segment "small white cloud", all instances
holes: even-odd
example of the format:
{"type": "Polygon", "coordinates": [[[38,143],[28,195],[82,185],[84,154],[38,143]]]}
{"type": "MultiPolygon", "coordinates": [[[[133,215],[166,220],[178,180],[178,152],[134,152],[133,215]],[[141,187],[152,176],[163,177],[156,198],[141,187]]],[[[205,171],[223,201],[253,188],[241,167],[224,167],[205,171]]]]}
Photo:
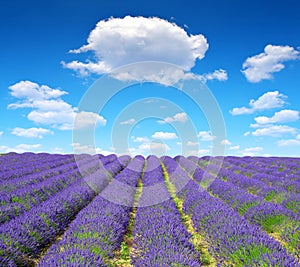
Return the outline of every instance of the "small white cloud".
{"type": "Polygon", "coordinates": [[[152,136],[152,138],[156,139],[165,140],[177,139],[178,138],[176,134],[175,133],[167,132],[155,132],[152,136]]]}
{"type": "Polygon", "coordinates": [[[161,121],[157,121],[162,124],[166,123],[179,122],[184,123],[188,121],[188,117],[186,113],[184,112],[180,113],[175,114],[173,117],[167,117],[163,120],[161,121]]]}
{"type": "Polygon", "coordinates": [[[36,150],[41,147],[41,144],[20,144],[14,147],[2,146],[0,146],[0,153],[16,152],[16,153],[33,152],[40,152],[36,150]]]}
{"type": "Polygon", "coordinates": [[[133,118],[132,118],[130,119],[129,119],[125,121],[120,122],[120,124],[125,125],[132,125],[137,121],[133,118]]]}
{"type": "Polygon", "coordinates": [[[280,140],[277,143],[277,145],[280,147],[293,146],[297,146],[299,145],[300,147],[300,137],[299,139],[295,138],[297,139],[280,140]]]}
{"type": "Polygon", "coordinates": [[[247,136],[248,136],[252,133],[249,131],[246,132],[242,135],[247,136]]]}
{"type": "Polygon", "coordinates": [[[225,139],[221,141],[221,144],[224,145],[231,145],[231,142],[229,140],[225,139]]]}
{"type": "Polygon", "coordinates": [[[248,147],[250,148],[246,148],[241,151],[242,155],[245,156],[252,156],[259,155],[259,152],[263,151],[263,148],[261,147],[248,147]]]}
{"type": "Polygon", "coordinates": [[[199,146],[199,142],[194,142],[188,141],[187,144],[187,146],[199,146]]]}
{"type": "Polygon", "coordinates": [[[240,149],[240,145],[235,145],[237,146],[231,146],[230,145],[229,150],[239,150],[240,149]]]}
{"type": "Polygon", "coordinates": [[[86,145],[78,143],[72,143],[71,145],[73,148],[73,152],[77,154],[85,153],[88,154],[100,154],[107,155],[112,154],[115,152],[108,150],[104,150],[100,148],[96,147],[94,147],[91,145],[86,145]]]}
{"type": "Polygon", "coordinates": [[[256,123],[261,124],[277,123],[290,122],[299,120],[299,111],[293,110],[282,110],[280,111],[275,113],[272,117],[260,116],[255,118],[256,123]]]}
{"type": "Polygon", "coordinates": [[[292,135],[296,134],[297,130],[294,128],[289,126],[283,125],[272,125],[264,128],[257,129],[256,131],[252,132],[252,135],[255,136],[269,136],[276,137],[281,136],[284,134],[292,134],[292,135]]]}
{"type": "Polygon", "coordinates": [[[243,72],[249,82],[253,82],[254,83],[259,82],[263,80],[269,80],[273,78],[273,73],[281,71],[286,66],[282,63],[289,61],[299,59],[300,52],[289,46],[281,46],[267,45],[264,50],[264,52],[254,56],[248,58],[243,64],[243,72]]]}
{"type": "Polygon", "coordinates": [[[3,135],[3,131],[0,131],[0,137],[3,135]]]}
{"type": "Polygon", "coordinates": [[[22,137],[31,138],[39,138],[39,139],[43,138],[44,135],[49,134],[53,135],[54,133],[51,131],[47,129],[41,128],[29,128],[27,129],[23,128],[17,127],[13,129],[11,133],[14,135],[22,137]]]}
{"type": "Polygon", "coordinates": [[[190,70],[194,65],[196,60],[204,58],[206,52],[208,48],[208,44],[206,39],[202,34],[190,35],[182,28],[173,23],[156,17],[135,17],[127,16],[123,18],[111,18],[107,20],[102,20],[98,22],[95,28],[91,31],[86,44],[78,49],[69,51],[76,54],[92,51],[95,56],[94,61],[83,62],[75,61],[68,63],[62,62],[63,66],[74,70],[78,72],[82,75],[86,75],[89,73],[103,74],[115,68],[132,63],[146,61],[157,61],[170,63],[181,67],[186,70],[190,70]]]}
{"type": "Polygon", "coordinates": [[[201,141],[211,141],[215,139],[216,137],[212,135],[210,131],[200,131],[197,136],[199,137],[201,141]]]}
{"type": "Polygon", "coordinates": [[[149,143],[150,142],[149,138],[145,137],[136,137],[132,140],[135,142],[142,143],[149,143]]]}
{"type": "Polygon", "coordinates": [[[201,149],[197,150],[189,150],[186,154],[186,156],[199,156],[208,155],[209,151],[208,149],[201,149]]]}
{"type": "Polygon", "coordinates": [[[171,149],[168,145],[160,142],[150,142],[148,139],[146,142],[142,143],[136,148],[134,147],[128,148],[128,152],[133,155],[139,155],[137,154],[146,155],[153,154],[159,156],[165,155],[166,153],[166,151],[170,151],[171,149]]]}
{"type": "Polygon", "coordinates": [[[234,108],[229,112],[233,115],[250,114],[251,114],[255,112],[256,111],[260,111],[269,109],[278,108],[282,107],[285,103],[285,99],[288,97],[283,94],[282,94],[277,91],[272,91],[274,92],[268,92],[259,97],[257,100],[250,100],[249,104],[250,108],[244,107],[238,108],[234,108]]]}
{"type": "Polygon", "coordinates": [[[201,75],[204,79],[205,81],[209,80],[213,80],[224,81],[228,80],[228,75],[226,71],[227,70],[220,69],[219,70],[215,70],[213,73],[209,73],[201,75]]]}

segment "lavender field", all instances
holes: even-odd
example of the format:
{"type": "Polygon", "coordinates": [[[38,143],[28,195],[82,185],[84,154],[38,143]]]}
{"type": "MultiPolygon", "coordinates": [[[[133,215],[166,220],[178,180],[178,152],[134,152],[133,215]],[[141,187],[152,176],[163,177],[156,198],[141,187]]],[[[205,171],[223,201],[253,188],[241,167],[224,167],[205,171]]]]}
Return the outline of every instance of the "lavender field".
{"type": "Polygon", "coordinates": [[[0,156],[0,266],[39,266],[43,267],[64,266],[196,266],[300,266],[300,228],[299,224],[300,194],[300,158],[256,157],[186,157],[181,156],[173,157],[140,156],[86,155],[63,155],[23,153],[24,154],[8,153],[0,156]],[[99,161],[104,168],[99,170],[99,161]]]}

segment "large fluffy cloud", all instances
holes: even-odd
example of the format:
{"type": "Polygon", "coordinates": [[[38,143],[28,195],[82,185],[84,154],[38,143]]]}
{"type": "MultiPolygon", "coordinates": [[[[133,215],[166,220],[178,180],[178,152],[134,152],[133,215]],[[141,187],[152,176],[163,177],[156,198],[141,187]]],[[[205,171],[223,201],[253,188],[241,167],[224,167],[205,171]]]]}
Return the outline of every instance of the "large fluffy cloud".
{"type": "Polygon", "coordinates": [[[267,45],[264,50],[264,52],[254,56],[248,58],[243,64],[243,72],[249,82],[260,82],[261,80],[272,79],[272,74],[281,71],[285,66],[283,63],[287,61],[298,59],[300,58],[300,52],[289,46],[283,46],[267,45]]]}
{"type": "Polygon", "coordinates": [[[28,113],[27,118],[37,124],[45,125],[64,130],[74,129],[74,127],[79,129],[91,127],[98,125],[105,125],[106,121],[101,115],[90,112],[82,111],[79,112],[77,108],[62,100],[61,96],[68,93],[59,89],[54,89],[44,85],[39,85],[30,81],[21,81],[9,87],[11,95],[19,99],[19,101],[8,105],[8,108],[14,109],[21,108],[31,108],[32,110],[28,113]]]}
{"type": "Polygon", "coordinates": [[[251,114],[255,112],[256,111],[260,111],[274,108],[278,108],[282,107],[285,103],[285,99],[288,97],[283,94],[282,94],[277,91],[271,91],[266,93],[261,96],[256,100],[250,100],[249,105],[251,107],[246,107],[234,108],[229,112],[233,115],[250,114],[251,114]]]}
{"type": "Polygon", "coordinates": [[[102,20],[98,22],[95,28],[91,31],[87,40],[87,44],[82,46],[78,49],[69,51],[76,54],[91,51],[95,54],[95,62],[90,61],[86,62],[73,61],[68,63],[63,62],[64,66],[85,75],[90,72],[100,74],[105,73],[117,67],[137,62],[146,61],[161,61],[177,65],[186,70],[190,70],[194,65],[196,60],[204,57],[208,47],[207,39],[201,34],[192,35],[187,33],[184,29],[175,24],[156,17],[144,18],[146,17],[135,17],[127,16],[123,18],[111,18],[107,20],[102,20]]]}

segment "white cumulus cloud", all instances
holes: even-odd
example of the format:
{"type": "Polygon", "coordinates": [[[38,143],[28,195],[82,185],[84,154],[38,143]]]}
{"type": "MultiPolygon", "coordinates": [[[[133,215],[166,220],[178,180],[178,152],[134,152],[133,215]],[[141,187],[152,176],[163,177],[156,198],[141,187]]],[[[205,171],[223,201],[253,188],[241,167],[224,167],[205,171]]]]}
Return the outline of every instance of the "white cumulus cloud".
{"type": "Polygon", "coordinates": [[[261,96],[256,100],[252,99],[249,103],[249,107],[246,107],[234,108],[229,112],[233,115],[250,114],[251,114],[255,112],[256,111],[260,111],[269,109],[278,108],[282,107],[285,103],[285,99],[288,97],[283,94],[282,94],[277,91],[271,91],[266,93],[261,96]]]}
{"type": "Polygon", "coordinates": [[[49,134],[53,135],[53,131],[47,129],[41,128],[35,128],[35,127],[24,129],[26,128],[24,128],[17,127],[13,129],[11,133],[14,135],[21,137],[32,138],[39,138],[39,139],[43,138],[44,135],[49,134]]]}
{"type": "Polygon", "coordinates": [[[29,81],[21,81],[9,87],[11,95],[17,98],[27,98],[28,100],[49,99],[62,97],[60,96],[64,95],[68,93],[59,89],[53,89],[45,85],[41,85],[41,86],[36,83],[29,81]]]}
{"type": "Polygon", "coordinates": [[[178,138],[176,134],[177,133],[167,132],[155,132],[152,136],[152,138],[156,139],[165,140],[177,139],[178,138]]]}
{"type": "Polygon", "coordinates": [[[64,67],[72,69],[84,75],[91,73],[95,73],[100,74],[105,73],[117,67],[137,62],[146,61],[161,61],[177,65],[186,70],[190,70],[194,65],[196,60],[204,58],[208,45],[206,38],[201,34],[192,35],[187,33],[184,29],[175,24],[156,17],[135,17],[127,16],[123,18],[111,18],[107,20],[102,20],[98,22],[95,28],[91,31],[87,40],[87,44],[82,46],[69,52],[77,54],[92,51],[95,56],[95,61],[82,62],[74,61],[67,63],[63,62],[64,67]]]}
{"type": "Polygon", "coordinates": [[[259,82],[262,80],[267,80],[272,79],[274,73],[281,71],[286,66],[282,63],[289,61],[299,59],[300,52],[289,46],[278,46],[269,44],[265,47],[264,52],[254,56],[247,58],[243,65],[243,72],[249,82],[253,82],[254,83],[259,82]]]}
{"type": "Polygon", "coordinates": [[[282,110],[278,112],[276,112],[272,117],[260,116],[253,119],[259,124],[279,123],[296,121],[299,120],[299,111],[293,110],[282,110]]]}

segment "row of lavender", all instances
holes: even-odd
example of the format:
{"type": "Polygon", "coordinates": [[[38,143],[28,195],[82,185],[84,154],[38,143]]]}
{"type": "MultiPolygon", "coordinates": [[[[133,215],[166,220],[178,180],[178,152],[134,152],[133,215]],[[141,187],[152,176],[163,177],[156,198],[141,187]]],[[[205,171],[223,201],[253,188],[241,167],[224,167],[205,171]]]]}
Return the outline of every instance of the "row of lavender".
{"type": "MultiPolygon", "coordinates": [[[[176,185],[179,181],[186,180],[191,169],[195,179],[190,179],[183,190],[178,190],[178,197],[183,200],[184,212],[192,217],[196,230],[203,234],[209,245],[209,251],[217,260],[221,266],[225,265],[242,266],[299,266],[298,260],[291,255],[276,241],[261,229],[261,227],[254,222],[250,221],[228,205],[205,190],[196,182],[196,179],[200,183],[203,176],[202,172],[197,170],[190,161],[181,157],[176,161],[165,156],[164,163],[169,173],[171,181],[176,185]],[[184,170],[178,170],[178,161],[184,170]]],[[[213,186],[214,182],[210,185],[213,186]]]]}
{"type": "Polygon", "coordinates": [[[66,228],[80,210],[88,204],[89,204],[96,194],[96,192],[86,181],[101,181],[101,183],[97,182],[98,190],[99,191],[106,187],[109,182],[112,178],[110,174],[115,175],[125,167],[129,163],[130,157],[118,158],[114,156],[115,160],[111,161],[111,156],[105,167],[107,171],[100,170],[87,174],[86,177],[80,177],[73,183],[64,189],[59,191],[50,198],[34,206],[28,211],[13,219],[4,223],[0,227],[0,266],[33,266],[35,261],[43,250],[55,240],[57,236],[64,232],[66,228]]]}
{"type": "Polygon", "coordinates": [[[147,167],[143,179],[143,189],[136,213],[136,219],[133,234],[133,252],[131,258],[131,264],[138,267],[151,266],[201,266],[200,255],[190,242],[191,236],[182,224],[182,219],[179,212],[176,207],[166,186],[160,160],[154,156],[149,156],[147,162],[147,167]],[[156,202],[156,204],[150,204],[156,202]]]}
{"type": "MultiPolygon", "coordinates": [[[[49,199],[67,187],[72,185],[82,178],[80,173],[84,171],[89,172],[93,172],[98,168],[99,158],[94,156],[87,156],[87,155],[76,161],[74,159],[70,162],[50,170],[43,171],[39,174],[37,173],[25,175],[18,178],[13,179],[14,188],[16,189],[7,191],[5,190],[0,190],[1,194],[0,199],[0,224],[10,220],[18,216],[26,211],[30,211],[31,208],[49,199]],[[77,163],[82,167],[80,171],[78,170],[77,163]],[[44,173],[48,171],[48,173],[44,173]]],[[[112,155],[106,158],[101,157],[102,164],[106,164],[116,159],[116,155],[112,155]]],[[[7,188],[12,182],[7,182],[7,188]]]]}
{"type": "Polygon", "coordinates": [[[40,262],[38,266],[70,266],[71,263],[74,266],[105,266],[105,261],[114,257],[114,251],[119,248],[128,225],[129,215],[133,205],[135,190],[138,180],[141,176],[144,165],[144,158],[140,157],[136,157],[122,172],[115,176],[113,181],[94,199],[92,203],[82,210],[71,224],[68,229],[64,234],[61,241],[51,247],[40,262]],[[107,200],[108,196],[117,197],[116,201],[120,201],[127,205],[121,205],[107,200]],[[119,185],[120,183],[128,185],[127,190],[120,191],[119,185]]]}
{"type": "MultiPolygon", "coordinates": [[[[300,250],[299,241],[300,231],[299,224],[300,218],[299,214],[293,212],[282,205],[268,202],[259,194],[255,195],[248,193],[245,189],[253,188],[257,186],[257,181],[239,174],[235,174],[221,168],[218,175],[207,189],[212,195],[222,200],[250,222],[251,224],[255,224],[263,228],[267,232],[273,236],[276,236],[278,240],[282,242],[289,251],[297,256],[300,250]],[[226,181],[222,180],[225,174],[226,181]]],[[[205,172],[204,169],[198,168],[193,174],[193,178],[200,183],[205,172]]],[[[267,191],[267,185],[262,185],[261,189],[263,192],[267,191]]],[[[186,164],[192,164],[190,162],[186,164]]]]}
{"type": "MultiPolygon", "coordinates": [[[[289,175],[285,173],[284,177],[280,171],[276,175],[274,171],[272,175],[267,173],[269,168],[266,162],[263,164],[264,168],[260,167],[253,170],[251,166],[256,166],[256,162],[260,166],[262,165],[261,158],[244,158],[226,157],[220,164],[222,163],[222,169],[219,168],[218,164],[209,164],[209,171],[206,167],[205,169],[216,175],[221,179],[225,181],[228,181],[245,190],[249,193],[264,198],[265,201],[279,204],[299,215],[300,210],[300,183],[294,179],[295,174],[300,168],[299,160],[293,159],[289,160],[294,164],[287,163],[291,168],[289,172],[293,174],[289,175]],[[250,167],[248,169],[247,167],[249,163],[250,167]]],[[[276,157],[277,161],[270,157],[269,162],[270,167],[273,163],[277,168],[283,168],[284,163],[280,162],[276,157]]],[[[203,162],[208,162],[207,158],[203,159],[192,157],[190,159],[203,166],[203,162]]],[[[300,174],[296,175],[300,180],[300,174]]]]}

